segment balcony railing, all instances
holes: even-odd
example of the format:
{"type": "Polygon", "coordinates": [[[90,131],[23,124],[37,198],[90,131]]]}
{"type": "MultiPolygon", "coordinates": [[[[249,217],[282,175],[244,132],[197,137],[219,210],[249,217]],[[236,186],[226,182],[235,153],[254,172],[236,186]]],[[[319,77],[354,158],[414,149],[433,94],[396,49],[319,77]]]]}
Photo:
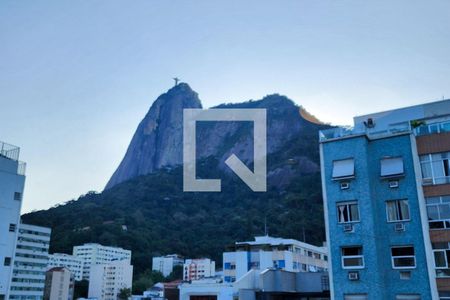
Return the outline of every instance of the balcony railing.
{"type": "Polygon", "coordinates": [[[356,129],[350,126],[344,126],[323,130],[319,132],[319,140],[322,141],[346,137],[349,136],[361,135],[365,134],[369,137],[373,137],[382,136],[407,132],[411,132],[411,127],[409,123],[405,122],[404,123],[392,125],[385,129],[379,130],[375,126],[374,128],[356,129]]]}
{"type": "Polygon", "coordinates": [[[424,124],[419,126],[414,129],[414,131],[417,136],[433,134],[439,133],[450,132],[450,121],[446,121],[429,124],[424,124]]]}
{"type": "Polygon", "coordinates": [[[18,160],[20,151],[20,148],[16,146],[5,143],[0,141],[0,156],[5,157],[9,159],[16,160],[18,160]]]}
{"type": "Polygon", "coordinates": [[[337,127],[319,131],[319,137],[320,141],[321,141],[349,136],[354,135],[356,134],[353,127],[348,126],[345,126],[341,127],[337,127]]]}

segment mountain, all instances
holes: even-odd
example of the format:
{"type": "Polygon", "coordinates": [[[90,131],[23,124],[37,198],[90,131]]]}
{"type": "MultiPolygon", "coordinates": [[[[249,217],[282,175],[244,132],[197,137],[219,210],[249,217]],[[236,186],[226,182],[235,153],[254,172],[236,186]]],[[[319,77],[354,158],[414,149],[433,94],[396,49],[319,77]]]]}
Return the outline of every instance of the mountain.
{"type": "Polygon", "coordinates": [[[172,166],[182,163],[182,117],[184,108],[203,108],[197,94],[186,83],[180,83],[166,93],[158,97],[151,107],[148,113],[140,123],[132,139],[124,158],[106,186],[106,190],[117,184],[128,180],[137,176],[151,173],[165,166],[172,166]]]}
{"type": "MultiPolygon", "coordinates": [[[[182,164],[183,114],[183,108],[202,108],[198,95],[185,83],[180,83],[157,98],[144,118],[140,123],[134,135],[123,159],[106,186],[107,189],[138,176],[152,173],[163,168],[176,166],[182,164]]],[[[214,108],[268,108],[267,149],[269,155],[279,150],[287,143],[310,131],[315,132],[318,125],[312,122],[313,117],[286,97],[276,94],[265,97],[258,101],[251,101],[238,104],[226,104],[220,105],[214,108]]],[[[245,163],[250,166],[253,162],[253,126],[247,122],[202,122],[198,122],[197,137],[197,159],[213,157],[219,160],[218,169],[229,171],[224,162],[231,154],[236,154],[245,163]]],[[[305,173],[318,172],[318,164],[301,153],[289,158],[300,165],[300,169],[305,173]]],[[[280,175],[278,169],[269,174],[280,175]]]]}
{"type": "Polygon", "coordinates": [[[222,182],[222,193],[182,192],[181,139],[182,109],[187,107],[201,108],[201,103],[196,93],[186,84],[179,84],[158,98],[138,127],[123,160],[102,193],[92,192],[53,208],[23,215],[22,220],[26,223],[52,227],[51,252],[71,253],[73,246],[89,242],[94,242],[122,247],[133,250],[132,261],[137,279],[151,266],[151,256],[176,252],[188,257],[210,256],[220,265],[222,252],[235,241],[249,240],[255,235],[263,235],[266,222],[271,235],[297,239],[319,245],[324,239],[324,227],[319,164],[318,131],[330,127],[321,123],[313,116],[286,97],[276,94],[267,96],[260,100],[220,105],[215,108],[267,108],[268,191],[256,193],[249,188],[223,162],[232,152],[251,168],[253,155],[252,122],[199,122],[197,130],[197,173],[200,178],[220,178],[222,182]]]}

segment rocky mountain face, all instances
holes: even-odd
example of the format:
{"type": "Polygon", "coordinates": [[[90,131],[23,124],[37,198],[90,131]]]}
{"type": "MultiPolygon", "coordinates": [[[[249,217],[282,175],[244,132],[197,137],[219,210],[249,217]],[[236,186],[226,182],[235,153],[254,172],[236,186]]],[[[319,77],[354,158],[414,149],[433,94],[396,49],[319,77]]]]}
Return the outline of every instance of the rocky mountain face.
{"type": "MultiPolygon", "coordinates": [[[[172,167],[182,165],[183,113],[183,108],[203,108],[197,94],[185,83],[180,83],[157,98],[144,118],[140,123],[132,139],[124,158],[106,186],[106,190],[120,183],[142,175],[150,174],[162,168],[172,167]]],[[[265,97],[261,100],[234,104],[226,104],[220,105],[214,108],[267,108],[267,154],[276,153],[294,139],[298,139],[317,131],[323,124],[311,122],[317,121],[302,108],[297,106],[286,97],[276,94],[265,97]]],[[[217,168],[224,171],[230,171],[224,162],[231,154],[235,154],[250,167],[253,161],[253,124],[249,122],[198,122],[197,129],[197,159],[212,157],[218,160],[217,168]]],[[[310,173],[317,172],[319,168],[316,161],[311,160],[306,154],[298,153],[288,158],[291,164],[297,164],[302,173],[310,173]]],[[[269,184],[282,185],[286,178],[292,176],[291,170],[278,166],[269,170],[269,184]]]]}
{"type": "Polygon", "coordinates": [[[110,188],[115,185],[141,175],[149,174],[159,169],[164,166],[170,166],[177,165],[182,163],[182,134],[183,130],[182,125],[183,121],[182,117],[184,108],[203,108],[197,94],[186,83],[180,83],[166,93],[159,96],[153,104],[145,117],[140,123],[132,139],[124,158],[115,172],[107,184],[106,189],[110,188]]]}

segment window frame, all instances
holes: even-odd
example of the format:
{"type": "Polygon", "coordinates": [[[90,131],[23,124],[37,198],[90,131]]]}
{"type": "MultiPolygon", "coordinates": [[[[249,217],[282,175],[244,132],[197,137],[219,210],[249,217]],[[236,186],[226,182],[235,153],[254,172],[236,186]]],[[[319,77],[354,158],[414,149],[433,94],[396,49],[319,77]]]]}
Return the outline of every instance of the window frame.
{"type": "Polygon", "coordinates": [[[337,219],[337,223],[340,224],[349,224],[358,223],[361,221],[360,214],[359,204],[357,200],[354,200],[350,201],[346,201],[336,202],[337,219]],[[350,205],[355,205],[356,203],[357,212],[358,216],[358,220],[353,221],[347,221],[341,222],[340,219],[340,214],[339,207],[341,206],[345,206],[345,208],[347,211],[347,216],[350,217],[350,211],[351,213],[350,205]]]}
{"type": "Polygon", "coordinates": [[[405,174],[405,168],[404,163],[403,156],[395,156],[393,157],[382,157],[380,160],[380,177],[384,179],[396,178],[403,177],[405,174]],[[389,160],[393,161],[396,160],[400,160],[401,162],[401,169],[402,169],[400,173],[395,173],[384,175],[383,174],[383,161],[387,161],[389,160]]]}
{"type": "Polygon", "coordinates": [[[390,248],[391,256],[391,260],[392,268],[395,269],[403,270],[404,269],[413,269],[417,268],[417,264],[415,252],[415,249],[413,245],[402,245],[400,246],[391,246],[390,248]],[[412,248],[414,252],[414,255],[406,255],[394,256],[392,252],[393,248],[394,250],[396,248],[412,248]],[[413,258],[414,264],[414,266],[401,266],[399,267],[395,266],[395,259],[401,259],[404,258],[413,258]]]}
{"type": "Polygon", "coordinates": [[[364,269],[365,267],[365,261],[363,252],[363,248],[364,247],[356,245],[358,246],[345,246],[341,247],[341,265],[342,269],[347,270],[355,270],[364,269]],[[362,263],[362,265],[356,266],[345,266],[344,263],[345,259],[351,259],[354,258],[360,258],[362,263]],[[361,254],[359,255],[344,255],[343,250],[347,248],[360,248],[361,250],[361,254]]]}
{"type": "Polygon", "coordinates": [[[425,202],[427,213],[427,218],[430,230],[441,230],[450,229],[450,217],[448,218],[441,218],[441,214],[440,207],[446,205],[450,208],[450,195],[440,195],[442,196],[426,197],[425,198],[425,202]],[[432,208],[430,207],[434,207],[437,209],[438,219],[430,219],[429,214],[429,208],[432,208]],[[442,227],[432,227],[431,224],[437,224],[439,223],[443,223],[442,227]],[[434,198],[438,198],[439,200],[438,202],[430,203],[427,202],[430,201],[434,198]],[[449,198],[449,201],[447,202],[444,201],[444,198],[449,198]]]}
{"type": "Polygon", "coordinates": [[[385,201],[386,217],[386,221],[389,223],[394,223],[407,222],[411,221],[411,213],[410,209],[409,200],[407,199],[394,199],[392,200],[387,200],[385,201]],[[408,210],[408,217],[410,218],[400,220],[398,219],[399,215],[400,201],[406,201],[408,210]],[[389,216],[388,203],[390,202],[394,202],[397,204],[395,205],[396,211],[396,220],[389,220],[389,216]]]}
{"type": "Polygon", "coordinates": [[[348,157],[350,158],[341,159],[337,159],[332,161],[332,170],[331,174],[332,180],[337,181],[351,179],[355,178],[355,172],[356,174],[355,165],[355,159],[352,157],[348,157]],[[352,173],[349,175],[338,176],[334,176],[335,170],[335,163],[343,162],[345,161],[352,161],[353,167],[352,173]]]}

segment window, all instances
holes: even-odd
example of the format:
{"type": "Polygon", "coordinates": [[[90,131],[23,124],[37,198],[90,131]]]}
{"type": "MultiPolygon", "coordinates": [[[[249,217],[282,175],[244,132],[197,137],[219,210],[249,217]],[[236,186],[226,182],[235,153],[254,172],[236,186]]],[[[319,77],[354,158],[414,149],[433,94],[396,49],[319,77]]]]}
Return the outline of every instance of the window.
{"type": "Polygon", "coordinates": [[[9,231],[11,232],[15,232],[16,230],[16,224],[9,224],[9,231]]]}
{"type": "Polygon", "coordinates": [[[344,300],[367,300],[368,298],[367,294],[345,294],[344,296],[344,300]]]}
{"type": "Polygon", "coordinates": [[[393,176],[402,175],[404,172],[403,160],[402,157],[398,157],[394,158],[385,158],[381,159],[381,174],[379,174],[383,177],[389,177],[393,176]]]}
{"type": "Polygon", "coordinates": [[[439,291],[439,299],[442,300],[450,300],[450,291],[439,291]]]}
{"type": "Polygon", "coordinates": [[[450,195],[445,196],[435,197],[429,197],[425,198],[427,210],[429,225],[430,229],[439,229],[450,228],[450,195]]]}
{"type": "Polygon", "coordinates": [[[401,294],[397,295],[395,299],[398,300],[419,300],[421,299],[420,295],[416,294],[401,294]]]}
{"type": "Polygon", "coordinates": [[[354,175],[354,159],[344,159],[346,160],[341,160],[333,161],[333,170],[332,175],[333,179],[342,179],[355,176],[354,175]]]}
{"type": "Polygon", "coordinates": [[[386,201],[387,221],[390,222],[406,221],[411,219],[410,218],[409,207],[408,200],[389,200],[391,201],[386,201]]]}
{"type": "Polygon", "coordinates": [[[10,266],[11,264],[11,257],[5,257],[4,260],[4,266],[10,266]]]}
{"type": "Polygon", "coordinates": [[[342,268],[347,269],[359,269],[364,268],[364,259],[363,255],[362,248],[361,246],[356,246],[352,247],[343,247],[341,251],[342,251],[342,268]]]}
{"type": "Polygon", "coordinates": [[[449,163],[450,156],[450,152],[443,152],[445,153],[429,154],[420,156],[421,165],[422,171],[423,185],[450,183],[450,161],[449,163]]]}
{"type": "Polygon", "coordinates": [[[392,247],[391,250],[392,266],[394,269],[398,269],[415,268],[416,266],[414,247],[412,246],[400,246],[396,247],[392,247]]]}
{"type": "Polygon", "coordinates": [[[450,247],[448,242],[438,242],[436,243],[432,243],[432,245],[434,256],[434,261],[436,272],[436,276],[439,277],[450,277],[450,247]]]}
{"type": "Polygon", "coordinates": [[[346,202],[338,203],[337,206],[338,219],[338,223],[342,223],[359,222],[359,214],[358,205],[356,201],[351,201],[353,202],[346,202]]]}
{"type": "Polygon", "coordinates": [[[14,195],[14,200],[16,200],[21,201],[22,199],[22,193],[18,192],[15,192],[14,195]]]}

